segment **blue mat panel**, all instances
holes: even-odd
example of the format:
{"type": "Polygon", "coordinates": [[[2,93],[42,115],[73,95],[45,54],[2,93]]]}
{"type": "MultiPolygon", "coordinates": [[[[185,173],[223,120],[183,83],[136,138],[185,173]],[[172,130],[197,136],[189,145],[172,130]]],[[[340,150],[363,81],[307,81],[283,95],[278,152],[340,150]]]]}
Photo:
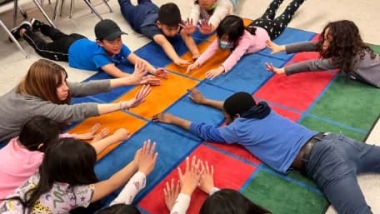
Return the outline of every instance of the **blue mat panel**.
{"type": "MultiPolygon", "coordinates": [[[[156,150],[160,156],[157,160],[156,166],[152,173],[147,177],[147,187],[140,192],[136,198],[135,202],[137,203],[139,199],[147,193],[152,188],[187,156],[191,152],[201,143],[195,140],[171,131],[153,123],[150,123],[141,130],[134,134],[128,141],[121,144],[116,149],[112,150],[109,154],[97,162],[95,169],[96,173],[100,181],[108,178],[126,165],[132,160],[137,150],[142,146],[144,141],[148,139],[152,139],[157,143],[156,150]]],[[[118,191],[106,199],[106,202],[110,202],[120,192],[118,191]]]]}
{"type": "MultiPolygon", "coordinates": [[[[274,40],[275,43],[281,45],[294,43],[299,42],[308,41],[312,39],[316,34],[311,32],[301,30],[287,27],[284,31],[279,37],[274,40]]],[[[284,52],[279,53],[274,55],[271,55],[271,50],[269,49],[265,49],[261,51],[258,53],[266,56],[270,56],[273,58],[281,59],[287,61],[291,59],[294,55],[295,54],[287,54],[284,52]]]]}
{"type": "Polygon", "coordinates": [[[251,94],[264,84],[273,74],[267,71],[265,67],[265,62],[270,62],[274,64],[274,66],[282,66],[286,62],[283,60],[270,58],[270,57],[257,54],[245,55],[226,75],[221,75],[213,80],[206,80],[205,82],[209,84],[224,88],[235,92],[240,91],[245,91],[251,94]]]}
{"type": "MultiPolygon", "coordinates": [[[[152,41],[135,52],[139,57],[143,58],[148,61],[153,65],[157,67],[164,67],[172,62],[166,55],[162,48],[159,45],[152,41]]],[[[181,56],[186,53],[188,52],[188,50],[180,36],[176,36],[176,37],[169,40],[173,46],[179,56],[181,56]]],[[[204,40],[202,40],[193,38],[197,45],[198,44],[204,40]]]]}

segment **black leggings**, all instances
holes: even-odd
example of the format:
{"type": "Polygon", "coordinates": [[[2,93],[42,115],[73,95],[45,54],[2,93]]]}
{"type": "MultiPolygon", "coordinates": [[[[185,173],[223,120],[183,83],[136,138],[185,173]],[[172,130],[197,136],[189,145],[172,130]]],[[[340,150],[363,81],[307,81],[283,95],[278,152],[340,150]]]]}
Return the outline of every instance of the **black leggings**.
{"type": "Polygon", "coordinates": [[[281,15],[276,18],[274,18],[276,14],[276,11],[283,1],[284,0],[273,0],[263,15],[252,23],[251,23],[249,27],[260,27],[266,30],[270,36],[271,40],[273,40],[279,36],[284,30],[290,22],[294,14],[300,6],[304,1],[305,0],[294,0],[287,6],[285,10],[281,15]]]}
{"type": "Polygon", "coordinates": [[[53,60],[60,61],[68,61],[68,52],[71,45],[76,41],[83,38],[87,38],[85,36],[78,34],[72,34],[68,35],[55,28],[51,27],[50,25],[42,24],[41,28],[41,33],[51,38],[52,42],[47,42],[34,32],[30,30],[25,31],[23,37],[33,48],[40,56],[53,60]]]}

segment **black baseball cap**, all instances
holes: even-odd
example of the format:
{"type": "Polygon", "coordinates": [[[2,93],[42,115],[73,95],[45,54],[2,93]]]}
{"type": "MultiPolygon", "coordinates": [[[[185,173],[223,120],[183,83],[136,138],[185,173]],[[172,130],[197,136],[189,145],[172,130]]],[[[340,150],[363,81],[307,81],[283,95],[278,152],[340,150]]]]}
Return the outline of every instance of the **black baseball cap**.
{"type": "Polygon", "coordinates": [[[103,40],[112,41],[122,35],[127,35],[127,33],[123,32],[115,22],[109,19],[104,19],[97,23],[95,27],[95,35],[97,40],[103,40]]]}

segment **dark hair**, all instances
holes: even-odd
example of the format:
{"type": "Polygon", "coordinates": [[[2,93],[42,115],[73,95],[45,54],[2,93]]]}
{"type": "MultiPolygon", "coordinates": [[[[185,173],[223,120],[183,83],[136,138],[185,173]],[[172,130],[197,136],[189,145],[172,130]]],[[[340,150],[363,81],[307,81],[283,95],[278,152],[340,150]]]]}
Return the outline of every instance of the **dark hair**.
{"type": "Polygon", "coordinates": [[[172,27],[174,26],[178,26],[182,21],[181,15],[180,11],[178,7],[175,3],[166,3],[161,6],[158,13],[158,21],[162,24],[172,27]]]}
{"type": "Polygon", "coordinates": [[[32,209],[36,202],[41,196],[41,195],[46,193],[52,189],[54,183],[59,182],[68,184],[71,186],[95,184],[98,180],[94,171],[94,167],[96,162],[96,153],[94,148],[89,144],[83,141],[72,138],[62,138],[55,140],[57,141],[50,146],[45,153],[43,161],[39,169],[40,180],[35,188],[28,190],[25,194],[26,201],[19,197],[8,198],[7,200],[16,200],[20,201],[24,208],[32,209]]]}
{"type": "Polygon", "coordinates": [[[35,116],[30,119],[22,126],[21,131],[18,138],[20,143],[27,149],[31,151],[39,151],[44,152],[48,146],[58,138],[60,133],[60,128],[57,122],[43,116],[35,116]],[[43,144],[40,148],[38,147],[43,144]]]}
{"type": "Polygon", "coordinates": [[[141,214],[141,212],[133,205],[120,204],[116,204],[104,209],[103,209],[98,212],[98,214],[141,214]]]}
{"type": "Polygon", "coordinates": [[[222,39],[223,35],[227,35],[228,37],[228,41],[234,45],[235,46],[236,46],[239,40],[243,35],[245,29],[243,20],[239,17],[234,15],[228,15],[222,20],[216,30],[217,35],[218,39],[222,39]]]}
{"type": "Polygon", "coordinates": [[[223,109],[229,116],[233,117],[237,114],[241,114],[247,111],[256,104],[255,100],[254,99],[249,93],[245,92],[237,92],[229,97],[225,100],[223,105],[223,109]]]}
{"type": "Polygon", "coordinates": [[[230,189],[223,189],[216,192],[207,199],[203,204],[200,211],[200,214],[270,214],[271,212],[252,202],[238,191],[230,189]]]}
{"type": "Polygon", "coordinates": [[[374,59],[376,56],[373,51],[368,45],[364,43],[360,35],[358,27],[356,26],[354,22],[347,20],[341,20],[339,21],[331,22],[327,24],[321,33],[318,44],[320,49],[320,53],[321,57],[326,58],[330,58],[335,66],[339,67],[341,72],[346,72],[347,76],[354,71],[354,67],[357,62],[355,58],[359,53],[362,60],[365,55],[365,50],[371,54],[371,58],[374,59]],[[329,29],[329,35],[332,38],[327,49],[323,51],[323,44],[325,40],[324,36],[327,29],[329,29]]]}

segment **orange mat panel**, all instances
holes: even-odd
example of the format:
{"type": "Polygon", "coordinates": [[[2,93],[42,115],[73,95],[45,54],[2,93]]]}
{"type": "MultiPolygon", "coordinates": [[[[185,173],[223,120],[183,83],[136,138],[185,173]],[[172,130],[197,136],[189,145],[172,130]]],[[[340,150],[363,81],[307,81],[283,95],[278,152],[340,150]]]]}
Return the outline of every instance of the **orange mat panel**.
{"type": "MultiPolygon", "coordinates": [[[[83,121],[78,125],[73,128],[74,129],[69,130],[69,133],[75,133],[79,134],[88,132],[96,123],[100,123],[101,127],[99,131],[104,128],[108,128],[111,134],[120,128],[124,128],[130,131],[132,134],[142,128],[146,123],[146,122],[124,112],[119,111],[112,113],[103,115],[96,117],[89,118],[83,121]]],[[[120,144],[121,142],[113,144],[108,147],[98,155],[98,160],[105,156],[108,153],[120,144]]]]}
{"type": "MultiPolygon", "coordinates": [[[[136,108],[130,109],[131,112],[138,115],[143,117],[149,120],[152,119],[152,116],[163,111],[170,106],[185,94],[186,94],[188,89],[195,87],[199,82],[194,80],[189,79],[175,74],[170,74],[168,79],[161,80],[161,86],[157,87],[152,87],[152,90],[145,101],[145,102],[136,108]]],[[[124,95],[118,98],[115,102],[131,99],[137,92],[141,87],[136,87],[124,95]]]]}

